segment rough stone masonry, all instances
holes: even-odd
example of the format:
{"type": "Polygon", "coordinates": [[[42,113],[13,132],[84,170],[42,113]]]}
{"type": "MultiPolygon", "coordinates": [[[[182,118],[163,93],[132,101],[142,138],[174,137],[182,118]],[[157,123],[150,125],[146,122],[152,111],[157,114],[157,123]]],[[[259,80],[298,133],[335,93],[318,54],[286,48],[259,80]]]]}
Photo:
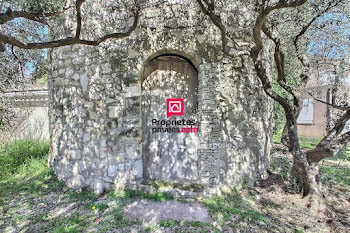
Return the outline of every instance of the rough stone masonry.
{"type": "MultiPolygon", "coordinates": [[[[188,0],[142,1],[141,17],[137,28],[129,37],[109,40],[98,47],[75,45],[56,49],[52,52],[53,64],[49,85],[51,149],[48,163],[57,175],[70,187],[75,189],[92,188],[98,194],[107,189],[118,189],[131,188],[151,191],[154,183],[163,183],[174,195],[191,197],[219,195],[233,189],[239,189],[243,183],[250,183],[264,176],[268,165],[271,141],[271,121],[272,105],[261,89],[248,53],[252,45],[254,5],[248,1],[223,1],[220,16],[230,35],[237,41],[237,45],[228,44],[228,48],[234,58],[225,56],[222,51],[221,32],[201,11],[195,1],[188,0]],[[166,120],[166,98],[184,98],[184,116],[172,116],[168,119],[189,119],[195,121],[199,132],[186,134],[182,133],[152,133],[152,120],[166,120]]],[[[127,11],[116,11],[112,6],[123,6],[119,0],[105,1],[86,1],[83,7],[84,12],[83,37],[91,39],[108,31],[126,31],[133,22],[127,11]]],[[[56,33],[74,31],[75,26],[67,19],[56,33]]]]}

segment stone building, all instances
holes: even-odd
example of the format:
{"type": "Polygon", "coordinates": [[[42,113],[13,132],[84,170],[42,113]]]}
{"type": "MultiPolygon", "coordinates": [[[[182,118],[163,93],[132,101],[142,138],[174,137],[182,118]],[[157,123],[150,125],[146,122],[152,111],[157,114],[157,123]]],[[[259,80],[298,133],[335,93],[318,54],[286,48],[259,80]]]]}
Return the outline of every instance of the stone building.
{"type": "MultiPolygon", "coordinates": [[[[140,19],[136,30],[126,38],[109,40],[98,47],[75,45],[53,50],[53,69],[49,84],[51,148],[49,163],[60,179],[64,180],[69,187],[76,189],[91,188],[100,193],[106,189],[138,188],[147,191],[156,182],[164,184],[175,195],[194,197],[200,195],[219,195],[223,192],[242,187],[243,182],[250,183],[264,176],[268,167],[271,142],[271,120],[272,106],[268,98],[263,92],[253,70],[253,65],[247,53],[252,46],[251,29],[254,23],[254,5],[248,2],[230,1],[222,6],[222,19],[237,41],[237,45],[229,43],[228,48],[235,58],[229,58],[222,53],[221,32],[200,10],[195,1],[185,0],[154,1],[144,1],[140,19]],[[172,115],[168,117],[167,112],[168,104],[179,104],[173,108],[172,115]],[[235,18],[229,17],[226,11],[237,12],[235,18]],[[169,99],[183,99],[179,102],[169,102],[169,99]],[[183,115],[177,107],[183,107],[183,115]]],[[[91,38],[104,34],[103,30],[125,31],[133,22],[126,13],[114,12],[111,7],[118,5],[116,1],[88,1],[84,6],[85,15],[90,16],[84,19],[85,30],[84,38],[91,38]],[[97,26],[97,20],[109,23],[105,27],[97,26]]],[[[65,22],[63,30],[67,32],[74,31],[74,25],[65,22]]]]}

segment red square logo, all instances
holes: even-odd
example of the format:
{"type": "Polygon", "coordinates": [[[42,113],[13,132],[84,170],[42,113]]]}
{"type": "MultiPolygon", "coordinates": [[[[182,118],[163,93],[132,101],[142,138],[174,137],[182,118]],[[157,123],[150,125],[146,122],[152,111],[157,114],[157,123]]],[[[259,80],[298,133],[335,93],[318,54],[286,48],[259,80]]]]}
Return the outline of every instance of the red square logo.
{"type": "Polygon", "coordinates": [[[168,118],[172,115],[183,115],[183,99],[167,99],[167,118],[168,118]]]}

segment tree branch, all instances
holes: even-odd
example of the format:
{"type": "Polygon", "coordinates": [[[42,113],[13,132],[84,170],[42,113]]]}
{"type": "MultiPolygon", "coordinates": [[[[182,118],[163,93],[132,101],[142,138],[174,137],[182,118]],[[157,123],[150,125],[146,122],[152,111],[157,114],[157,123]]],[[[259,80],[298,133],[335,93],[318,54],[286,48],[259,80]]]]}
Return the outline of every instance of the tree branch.
{"type": "Polygon", "coordinates": [[[348,107],[341,117],[336,121],[335,125],[327,134],[318,144],[315,149],[307,151],[306,152],[308,160],[312,162],[318,162],[323,159],[334,156],[342,150],[349,144],[350,138],[350,132],[345,133],[340,136],[350,118],[350,107],[348,107]]]}
{"type": "Polygon", "coordinates": [[[14,46],[12,46],[11,49],[12,54],[17,61],[18,61],[19,65],[19,69],[21,70],[21,74],[23,79],[25,78],[24,71],[24,67],[22,63],[22,62],[15,53],[14,48],[14,46]]]}
{"type": "Polygon", "coordinates": [[[23,18],[32,21],[41,23],[47,25],[47,21],[46,19],[47,17],[51,17],[62,13],[68,9],[69,8],[65,8],[61,11],[57,12],[46,12],[32,13],[25,11],[12,11],[11,7],[10,9],[9,7],[5,13],[0,13],[0,25],[11,21],[18,18],[23,18]]]}
{"type": "MultiPolygon", "coordinates": [[[[261,32],[263,30],[266,19],[271,12],[277,9],[291,7],[295,7],[304,4],[306,0],[287,1],[279,0],[275,5],[271,6],[266,5],[261,8],[258,16],[257,16],[253,30],[253,37],[255,44],[251,51],[251,57],[254,63],[255,69],[260,80],[262,82],[265,93],[280,104],[284,108],[286,115],[293,114],[293,116],[295,112],[288,102],[288,99],[284,98],[273,91],[272,86],[266,73],[266,69],[263,65],[261,59],[259,59],[259,55],[263,48],[263,44],[261,32]]],[[[279,42],[265,29],[266,35],[274,41],[276,45],[275,54],[275,58],[276,66],[278,70],[279,74],[278,76],[280,85],[289,91],[293,91],[286,85],[284,85],[282,81],[285,80],[283,72],[285,71],[281,63],[283,59],[280,55],[279,42]]],[[[294,94],[294,100],[296,97],[294,94]]]]}
{"type": "Polygon", "coordinates": [[[279,0],[278,2],[274,3],[272,3],[268,2],[267,5],[263,5],[260,10],[258,17],[256,18],[255,25],[253,31],[253,35],[255,43],[256,44],[254,50],[256,50],[252,53],[256,55],[253,56],[258,56],[258,55],[263,47],[261,32],[266,19],[271,12],[275,10],[284,8],[297,7],[307,2],[307,0],[296,0],[292,1],[284,0],[279,0]]]}
{"type": "Polygon", "coordinates": [[[347,132],[338,137],[334,140],[326,142],[325,141],[320,145],[316,145],[318,146],[314,149],[307,151],[306,152],[308,160],[312,162],[316,163],[322,160],[323,159],[328,158],[334,156],[344,149],[345,148],[346,148],[349,143],[350,139],[350,132],[347,132]]]}
{"type": "Polygon", "coordinates": [[[79,44],[85,45],[96,46],[109,39],[113,38],[117,39],[129,36],[136,28],[139,20],[140,7],[137,1],[136,4],[136,8],[134,11],[134,21],[132,26],[126,32],[122,33],[113,33],[105,35],[95,40],[88,40],[80,39],[81,31],[82,20],[81,13],[81,5],[87,0],[77,0],[76,4],[77,16],[77,26],[76,30],[75,37],[68,37],[64,39],[55,40],[47,42],[29,43],[25,43],[11,36],[0,33],[0,46],[1,42],[7,44],[21,48],[26,49],[38,49],[51,48],[55,48],[68,45],[79,44]]]}
{"type": "Polygon", "coordinates": [[[350,107],[350,106],[346,105],[338,105],[330,103],[327,102],[322,100],[315,97],[314,96],[312,93],[308,92],[309,95],[314,99],[319,102],[327,105],[339,110],[345,111],[349,109],[350,107]]]}
{"type": "Polygon", "coordinates": [[[272,85],[270,81],[269,82],[269,77],[267,76],[266,69],[260,60],[254,60],[254,66],[258,76],[262,84],[264,90],[267,95],[277,102],[284,108],[286,113],[288,113],[292,112],[292,109],[288,102],[288,99],[284,98],[276,93],[272,88],[272,85]]]}
{"type": "Polygon", "coordinates": [[[196,0],[199,5],[202,12],[210,18],[210,19],[219,30],[220,30],[221,34],[222,45],[223,49],[223,53],[228,56],[233,57],[233,56],[229,51],[227,48],[228,41],[228,37],[234,44],[234,46],[238,46],[238,44],[233,38],[229,36],[223,24],[222,24],[220,16],[216,15],[214,12],[214,6],[215,8],[214,2],[211,3],[207,0],[203,0],[204,1],[207,6],[207,8],[206,8],[201,0],[196,0]]]}
{"type": "Polygon", "coordinates": [[[285,73],[285,67],[284,54],[280,47],[280,40],[273,37],[272,33],[271,33],[265,25],[263,25],[262,30],[268,38],[274,42],[275,46],[274,58],[275,64],[277,71],[277,81],[280,86],[293,96],[294,100],[297,96],[296,90],[294,90],[294,88],[287,84],[285,73]]]}
{"type": "Polygon", "coordinates": [[[328,142],[334,140],[343,130],[346,125],[346,124],[350,118],[350,108],[348,108],[343,114],[336,122],[335,125],[320,142],[317,146],[317,147],[321,147],[328,142]]]}
{"type": "Polygon", "coordinates": [[[77,22],[76,33],[75,38],[80,38],[81,30],[82,21],[81,10],[81,5],[86,1],[84,0],[77,0],[76,5],[76,12],[77,22]]]}
{"type": "Polygon", "coordinates": [[[3,24],[4,24],[17,18],[24,18],[32,21],[39,22],[43,24],[46,24],[46,21],[42,18],[40,17],[45,17],[41,14],[37,14],[31,13],[24,11],[12,11],[9,7],[8,9],[5,13],[1,13],[0,16],[0,25],[3,24]]]}
{"type": "Polygon", "coordinates": [[[295,47],[298,59],[302,64],[305,68],[306,64],[305,61],[301,54],[298,43],[299,39],[303,36],[310,27],[316,20],[327,12],[332,8],[338,5],[342,0],[338,0],[334,3],[336,4],[333,4],[333,1],[330,1],[327,6],[326,8],[321,11],[310,20],[295,37],[293,42],[295,47]]]}

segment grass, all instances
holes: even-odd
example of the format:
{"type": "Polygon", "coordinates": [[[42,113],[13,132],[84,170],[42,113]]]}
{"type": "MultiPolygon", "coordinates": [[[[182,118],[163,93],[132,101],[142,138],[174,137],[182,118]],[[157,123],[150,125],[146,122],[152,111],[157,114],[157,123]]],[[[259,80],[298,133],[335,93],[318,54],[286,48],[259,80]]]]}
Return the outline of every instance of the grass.
{"type": "Polygon", "coordinates": [[[25,204],[32,205],[32,200],[48,192],[59,189],[63,186],[62,182],[58,181],[52,172],[47,166],[47,154],[48,150],[47,143],[28,141],[30,142],[20,141],[3,147],[0,156],[2,162],[0,166],[2,173],[0,177],[0,205],[6,205],[13,197],[19,193],[26,196],[28,202],[25,204]],[[16,158],[8,158],[11,156],[16,158]],[[19,153],[23,158],[18,155],[19,153]],[[25,152],[27,148],[28,152],[25,152]]]}
{"type": "Polygon", "coordinates": [[[299,136],[299,143],[302,149],[314,149],[319,142],[320,142],[321,138],[310,138],[303,136],[299,136]]]}
{"type": "Polygon", "coordinates": [[[270,163],[270,167],[271,171],[279,173],[284,179],[288,178],[289,173],[290,171],[291,165],[288,158],[284,157],[277,157],[279,158],[274,158],[270,163]]]}
{"type": "Polygon", "coordinates": [[[333,163],[330,161],[321,165],[321,170],[322,182],[325,184],[329,184],[333,183],[338,184],[344,186],[349,186],[350,188],[350,163],[333,163]]]}
{"type": "MultiPolygon", "coordinates": [[[[124,205],[135,198],[139,198],[156,201],[162,201],[174,199],[171,195],[163,192],[149,193],[145,193],[138,190],[132,190],[128,189],[121,194],[113,195],[117,203],[114,207],[103,203],[94,204],[98,198],[90,191],[76,192],[67,188],[53,173],[47,166],[47,154],[48,148],[46,143],[26,142],[22,141],[3,147],[2,151],[3,161],[10,161],[13,166],[11,169],[7,169],[7,175],[0,178],[0,208],[3,210],[0,214],[0,220],[7,218],[12,219],[10,225],[19,225],[24,222],[28,222],[22,228],[23,231],[45,232],[85,232],[89,230],[94,229],[99,232],[104,232],[116,229],[123,231],[128,231],[134,228],[140,229],[141,221],[129,219],[124,213],[124,205]],[[67,206],[74,206],[60,215],[55,215],[55,208],[61,209],[67,208],[67,206]],[[6,157],[12,155],[16,156],[17,160],[11,160],[6,157]],[[21,214],[22,211],[28,211],[26,215],[21,214]],[[21,156],[13,155],[18,152],[21,156]],[[47,198],[54,198],[48,201],[47,198]],[[2,213],[6,213],[6,218],[2,213]]],[[[236,194],[224,199],[207,199],[206,204],[214,217],[224,216],[223,220],[229,219],[231,214],[237,215],[243,221],[248,221],[253,223],[266,220],[259,212],[252,209],[241,199],[236,194]]],[[[169,228],[176,228],[178,232],[197,231],[199,228],[201,232],[211,232],[216,229],[209,224],[198,222],[193,222],[169,220],[163,220],[158,225],[145,227],[144,231],[148,232],[156,230],[160,227],[169,228]]]]}
{"type": "Polygon", "coordinates": [[[210,224],[204,222],[194,221],[183,221],[173,220],[169,219],[171,220],[161,220],[159,224],[160,226],[161,227],[168,228],[176,226],[189,227],[195,227],[199,228],[207,226],[210,226],[210,224]]]}
{"type": "MultiPolygon", "coordinates": [[[[131,220],[124,215],[124,205],[129,200],[137,197],[157,201],[162,201],[174,198],[166,193],[157,193],[153,194],[145,193],[135,190],[126,190],[123,198],[116,199],[118,206],[111,207],[104,203],[95,204],[98,198],[93,192],[88,190],[79,192],[66,188],[63,182],[59,181],[52,171],[47,166],[48,143],[44,142],[28,141],[18,141],[2,147],[0,156],[0,168],[2,172],[0,179],[0,223],[5,219],[11,220],[5,224],[16,226],[28,222],[22,226],[22,231],[35,232],[85,232],[92,229],[99,229],[98,232],[104,232],[113,229],[127,229],[134,226],[138,226],[142,223],[137,220],[131,220]],[[55,216],[55,208],[62,209],[62,214],[55,216]],[[71,209],[64,210],[68,206],[72,206],[71,209]],[[21,212],[29,212],[24,214],[21,212]]],[[[0,232],[4,229],[0,226],[0,232]]]]}
{"type": "MultiPolygon", "coordinates": [[[[301,135],[299,135],[299,143],[303,150],[304,149],[314,149],[321,139],[322,138],[311,138],[301,135]]],[[[272,140],[274,144],[281,144],[282,131],[281,131],[274,133],[272,140]]]]}
{"type": "Polygon", "coordinates": [[[104,210],[108,209],[108,205],[106,204],[102,204],[104,203],[95,205],[96,209],[100,211],[104,211],[104,210]]]}
{"type": "Polygon", "coordinates": [[[121,198],[129,200],[134,198],[138,198],[160,202],[167,200],[173,200],[174,198],[173,196],[165,192],[163,192],[149,193],[140,191],[140,190],[127,189],[123,192],[119,193],[112,193],[112,196],[121,198]]]}
{"type": "Polygon", "coordinates": [[[130,225],[131,221],[131,220],[124,215],[124,213],[123,209],[121,205],[120,204],[117,208],[113,208],[111,212],[111,213],[113,217],[113,224],[119,228],[121,227],[125,227],[130,225]]]}
{"type": "Polygon", "coordinates": [[[160,221],[160,225],[161,227],[165,227],[167,228],[172,227],[178,225],[179,225],[180,221],[172,220],[162,220],[160,221]]]}
{"type": "Polygon", "coordinates": [[[252,225],[257,225],[262,222],[265,223],[269,220],[259,212],[251,208],[250,206],[242,197],[238,192],[233,192],[233,193],[224,197],[220,197],[215,199],[206,199],[205,204],[209,209],[209,213],[215,218],[218,223],[222,225],[224,224],[229,225],[232,227],[236,227],[236,223],[242,221],[248,222],[252,225]]]}
{"type": "MultiPolygon", "coordinates": [[[[127,189],[122,193],[113,194],[109,198],[116,202],[112,205],[103,203],[89,190],[78,192],[68,189],[53,173],[47,166],[47,159],[48,143],[29,141],[19,141],[1,148],[1,161],[0,168],[2,173],[0,177],[0,222],[4,222],[0,227],[1,233],[6,225],[21,226],[21,231],[26,232],[85,232],[90,231],[101,232],[114,231],[129,232],[132,228],[140,232],[152,232],[166,228],[179,232],[217,232],[228,231],[232,228],[244,231],[248,229],[265,230],[274,226],[269,217],[250,205],[250,201],[237,192],[215,199],[206,199],[204,203],[208,208],[210,214],[217,225],[199,222],[193,222],[170,220],[163,220],[158,224],[150,226],[141,226],[141,221],[129,219],[124,213],[125,205],[135,198],[157,201],[172,200],[172,196],[164,192],[146,193],[136,190],[127,189]],[[8,158],[12,156],[16,158],[8,158]]],[[[337,160],[328,160],[321,166],[323,181],[327,183],[333,183],[350,186],[350,164],[345,160],[349,158],[349,151],[345,151],[337,160]]],[[[271,168],[282,169],[285,173],[290,167],[290,161],[286,158],[278,158],[271,162],[271,168]]],[[[312,140],[305,140],[306,146],[311,146],[316,142],[312,140]]]]}
{"type": "Polygon", "coordinates": [[[43,225],[39,230],[39,232],[49,232],[51,231],[59,233],[64,233],[68,232],[72,233],[79,232],[83,232],[84,228],[88,224],[88,220],[84,218],[84,217],[77,214],[74,214],[68,217],[60,217],[53,219],[55,220],[50,221],[50,224],[43,225]]]}
{"type": "Polygon", "coordinates": [[[49,142],[31,141],[27,141],[19,140],[21,141],[16,141],[10,144],[5,145],[0,148],[0,169],[1,167],[0,179],[4,179],[9,176],[17,172],[21,174],[21,170],[20,172],[19,169],[24,169],[25,164],[31,164],[37,161],[40,163],[40,159],[44,158],[47,156],[49,149],[49,142]],[[34,161],[27,161],[32,160],[34,161]]]}
{"type": "Polygon", "coordinates": [[[151,232],[155,230],[155,227],[151,226],[148,226],[145,230],[145,232],[151,232]]]}
{"type": "MultiPolygon", "coordinates": [[[[17,225],[21,222],[29,221],[31,225],[39,224],[41,226],[34,232],[83,232],[85,226],[89,224],[90,215],[82,216],[77,213],[67,213],[62,216],[51,218],[49,209],[44,208],[48,203],[41,198],[48,198],[53,194],[62,194],[61,197],[66,198],[68,203],[83,202],[92,202],[96,200],[96,196],[91,191],[86,191],[78,193],[72,190],[68,190],[61,181],[60,182],[47,165],[48,142],[26,141],[17,141],[1,148],[0,159],[1,159],[0,168],[1,172],[0,181],[0,209],[3,209],[0,213],[0,220],[6,217],[12,219],[12,225],[17,225]],[[30,214],[20,215],[24,211],[30,212],[30,214]],[[38,205],[44,206],[38,209],[38,205]],[[2,213],[7,214],[3,217],[2,213]]],[[[30,228],[30,225],[25,225],[23,229],[30,228]]],[[[81,209],[87,207],[81,203],[81,209]]],[[[100,205],[99,208],[104,208],[100,205]]],[[[2,230],[0,225],[0,231],[2,230]]]]}
{"type": "Polygon", "coordinates": [[[273,136],[272,140],[274,144],[280,144],[281,142],[281,140],[282,132],[276,132],[273,136]]]}

